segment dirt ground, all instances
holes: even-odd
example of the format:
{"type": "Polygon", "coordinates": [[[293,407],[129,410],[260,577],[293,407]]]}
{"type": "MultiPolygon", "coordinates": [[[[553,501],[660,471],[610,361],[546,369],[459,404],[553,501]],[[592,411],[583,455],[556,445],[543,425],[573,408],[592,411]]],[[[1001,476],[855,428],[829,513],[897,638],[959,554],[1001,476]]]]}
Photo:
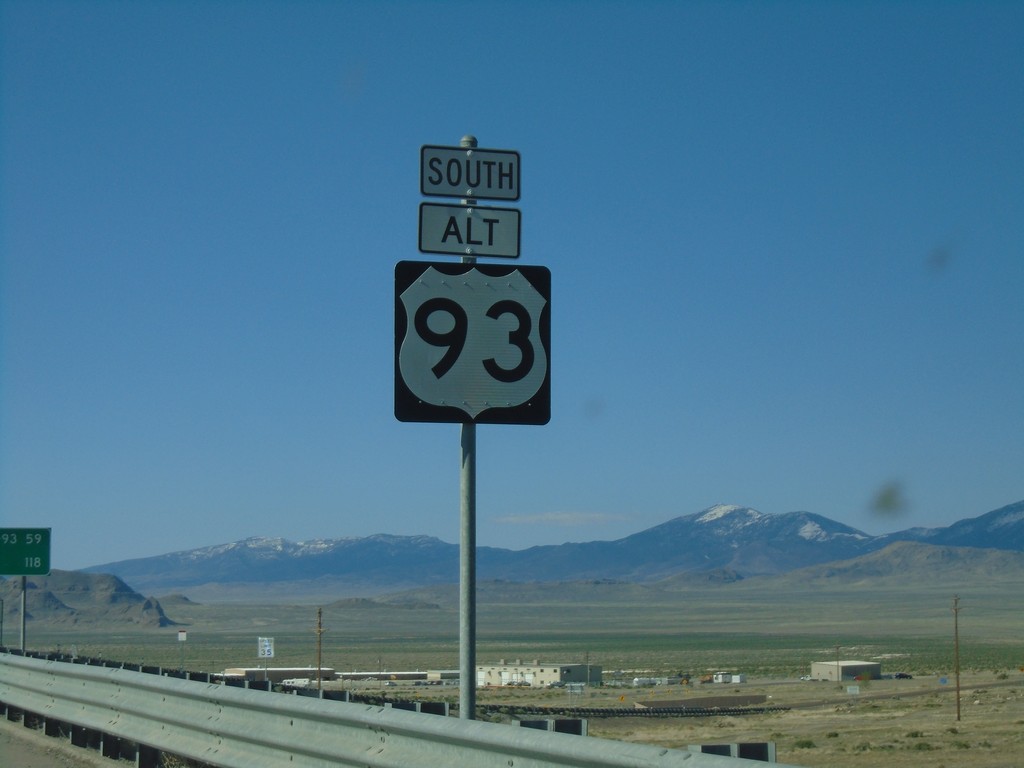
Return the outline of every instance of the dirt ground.
{"type": "Polygon", "coordinates": [[[961,681],[961,718],[957,721],[955,689],[951,682],[943,685],[934,678],[906,681],[874,681],[860,686],[860,694],[849,694],[834,683],[816,682],[775,685],[723,686],[742,690],[744,694],[761,692],[772,697],[768,702],[791,707],[788,711],[766,715],[652,720],[637,718],[590,720],[589,735],[684,749],[688,744],[775,741],[779,763],[817,768],[929,768],[1021,768],[1024,764],[1024,675],[1015,674],[1015,679],[998,681],[988,674],[961,681]]]}
{"type": "MultiPolygon", "coordinates": [[[[565,690],[543,690],[510,687],[479,689],[476,702],[485,712],[488,705],[533,705],[560,707],[714,706],[703,703],[726,696],[765,696],[764,706],[786,707],[784,711],[756,715],[695,717],[588,717],[589,736],[685,749],[688,745],[775,741],[778,763],[819,768],[1024,768],[1024,672],[1012,671],[963,673],[961,677],[961,713],[957,721],[955,678],[930,675],[839,684],[833,682],[750,678],[743,684],[670,685],[641,688],[607,686],[574,696],[565,690]]],[[[379,683],[365,684],[375,690],[385,690],[394,698],[442,698],[454,703],[458,692],[420,687],[378,689],[379,683]]]]}
{"type": "Polygon", "coordinates": [[[68,741],[46,736],[40,731],[25,728],[20,722],[11,722],[4,718],[0,718],[0,765],[4,768],[107,768],[128,763],[106,759],[94,752],[71,745],[68,741]]]}

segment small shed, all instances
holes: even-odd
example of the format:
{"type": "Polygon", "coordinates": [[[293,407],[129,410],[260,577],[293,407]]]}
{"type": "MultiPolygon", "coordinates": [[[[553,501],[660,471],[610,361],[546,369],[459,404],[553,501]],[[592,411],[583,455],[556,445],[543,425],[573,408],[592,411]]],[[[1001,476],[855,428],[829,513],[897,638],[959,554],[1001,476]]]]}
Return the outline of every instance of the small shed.
{"type": "Polygon", "coordinates": [[[811,677],[814,679],[839,682],[843,680],[868,679],[881,679],[881,663],[852,660],[844,660],[842,661],[812,662],[811,667],[811,677]]]}

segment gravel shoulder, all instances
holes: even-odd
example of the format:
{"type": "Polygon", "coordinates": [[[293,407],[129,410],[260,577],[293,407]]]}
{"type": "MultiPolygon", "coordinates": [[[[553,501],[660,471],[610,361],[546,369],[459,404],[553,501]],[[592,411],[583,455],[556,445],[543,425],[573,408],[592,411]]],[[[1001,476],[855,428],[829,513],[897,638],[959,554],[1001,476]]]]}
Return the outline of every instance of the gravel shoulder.
{"type": "Polygon", "coordinates": [[[46,736],[40,731],[24,727],[21,722],[12,722],[0,717],[0,764],[8,768],[108,768],[120,764],[128,764],[122,761],[112,761],[86,749],[74,746],[69,741],[46,736]]]}

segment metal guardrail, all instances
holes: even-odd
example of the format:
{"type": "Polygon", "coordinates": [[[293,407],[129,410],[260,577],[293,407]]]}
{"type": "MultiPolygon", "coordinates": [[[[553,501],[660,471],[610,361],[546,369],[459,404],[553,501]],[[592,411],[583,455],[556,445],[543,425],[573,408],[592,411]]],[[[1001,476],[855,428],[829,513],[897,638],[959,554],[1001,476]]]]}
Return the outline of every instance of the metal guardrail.
{"type": "Polygon", "coordinates": [[[507,726],[500,724],[426,715],[373,705],[326,701],[173,678],[124,669],[97,667],[0,653],[0,702],[49,722],[59,722],[223,768],[259,768],[349,766],[364,768],[435,768],[440,765],[452,768],[736,768],[763,764],[754,761],[507,726]]]}

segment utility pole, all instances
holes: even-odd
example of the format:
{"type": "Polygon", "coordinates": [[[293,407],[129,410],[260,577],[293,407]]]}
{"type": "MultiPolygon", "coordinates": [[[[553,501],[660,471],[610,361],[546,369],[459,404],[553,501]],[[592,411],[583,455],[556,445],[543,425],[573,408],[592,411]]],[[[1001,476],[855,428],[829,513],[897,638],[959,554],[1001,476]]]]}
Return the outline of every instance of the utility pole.
{"type": "Polygon", "coordinates": [[[836,680],[841,686],[842,680],[841,668],[840,659],[840,650],[841,646],[837,644],[835,647],[836,655],[836,680]]]}
{"type": "Polygon", "coordinates": [[[315,631],[317,636],[317,689],[322,691],[322,635],[324,631],[322,624],[322,608],[318,607],[317,614],[317,627],[315,631]]]}
{"type": "Polygon", "coordinates": [[[956,719],[959,723],[961,719],[960,664],[958,624],[959,602],[959,597],[954,594],[952,608],[954,619],[954,661],[956,692],[956,719]]]}

